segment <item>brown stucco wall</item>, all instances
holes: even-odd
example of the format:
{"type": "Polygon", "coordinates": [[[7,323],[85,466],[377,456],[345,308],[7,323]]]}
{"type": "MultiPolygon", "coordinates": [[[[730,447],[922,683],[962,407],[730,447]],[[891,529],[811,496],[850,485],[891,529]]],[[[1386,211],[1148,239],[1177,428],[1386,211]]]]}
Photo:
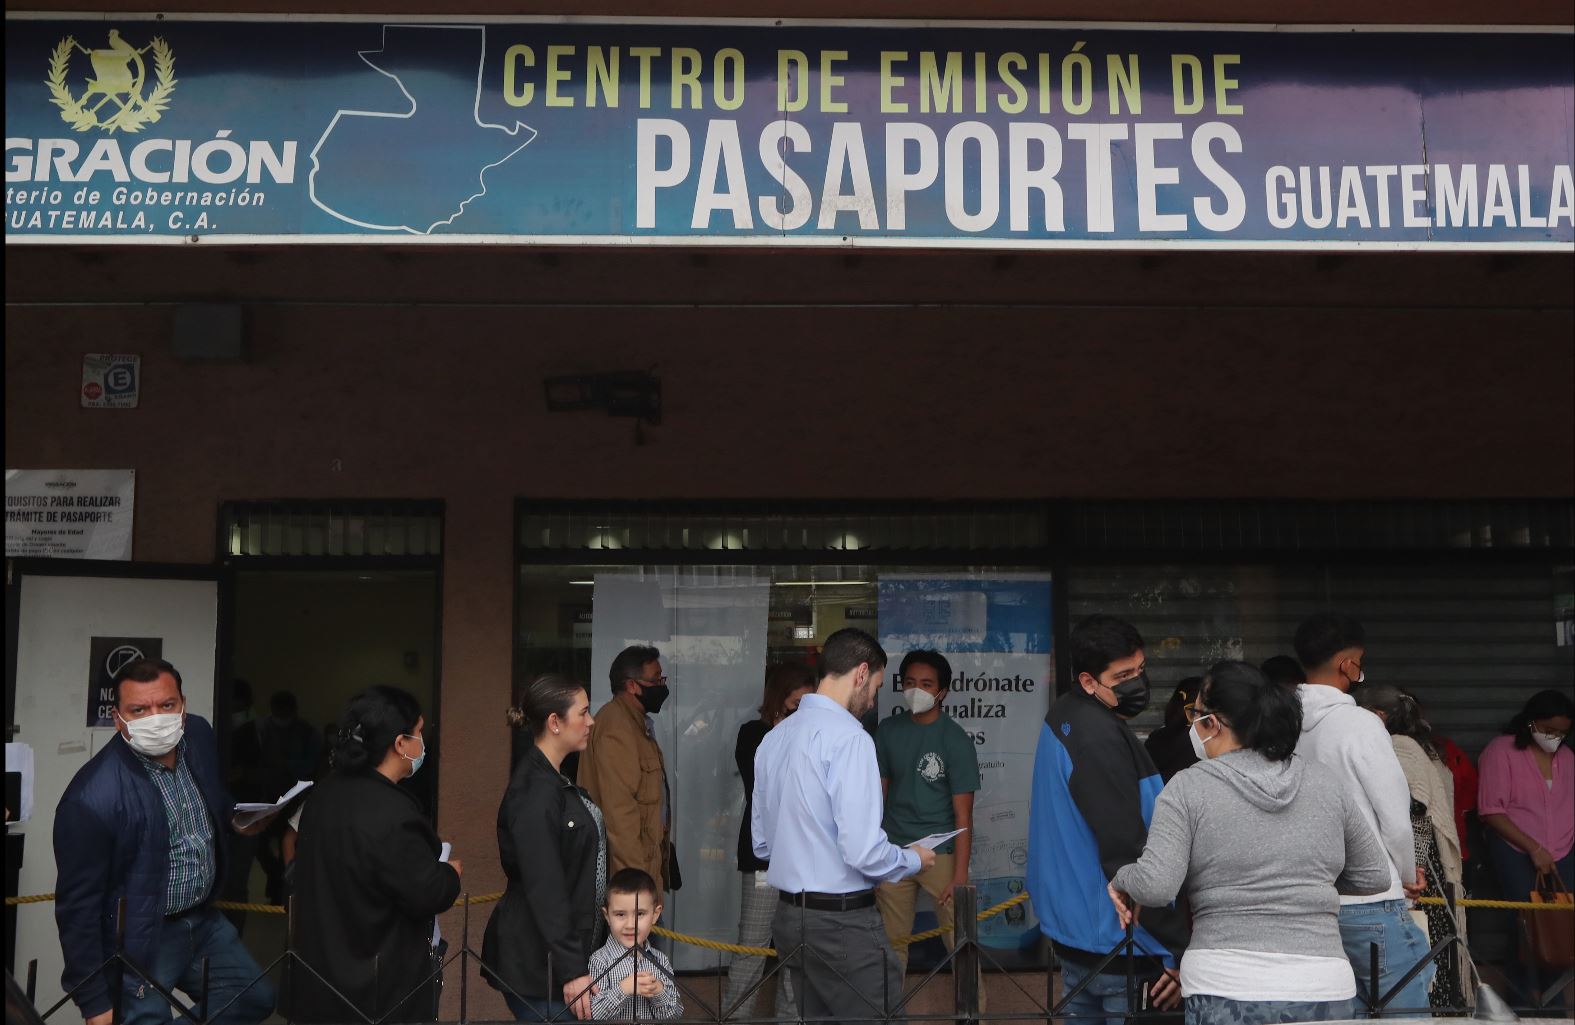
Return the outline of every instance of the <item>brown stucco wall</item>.
{"type": "MultiPolygon", "coordinates": [[[[5,456],[8,467],[136,467],[138,560],[210,563],[221,501],[289,497],[414,497],[446,500],[441,694],[445,742],[439,825],[464,860],[472,893],[501,889],[492,822],[508,767],[508,736],[501,720],[511,675],[512,510],[515,497],[1113,497],[1210,496],[1409,497],[1571,494],[1575,485],[1570,257],[1046,254],[671,252],[339,249],[118,251],[11,247],[7,263],[5,456]],[[544,411],[540,380],[548,374],[651,368],[663,379],[666,419],[638,446],[628,420],[544,411]],[[246,302],[251,360],[238,366],[182,363],[170,356],[171,300],[214,299],[246,302]],[[141,352],[144,384],[137,411],[81,410],[76,395],[84,351],[141,352]]],[[[484,998],[471,1013],[501,1013],[484,998]]]]}

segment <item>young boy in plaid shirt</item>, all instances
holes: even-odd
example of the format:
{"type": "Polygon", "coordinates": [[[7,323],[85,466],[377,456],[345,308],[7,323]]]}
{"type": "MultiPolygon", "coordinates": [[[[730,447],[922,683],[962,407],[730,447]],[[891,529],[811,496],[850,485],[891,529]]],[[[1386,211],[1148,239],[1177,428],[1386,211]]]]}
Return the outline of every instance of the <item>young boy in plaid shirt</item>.
{"type": "Polygon", "coordinates": [[[648,937],[662,910],[651,875],[639,869],[625,867],[607,881],[604,913],[610,932],[607,942],[590,957],[589,973],[598,991],[592,999],[593,1020],[670,1020],[682,1017],[683,1008],[670,961],[660,952],[648,947],[648,937]]]}

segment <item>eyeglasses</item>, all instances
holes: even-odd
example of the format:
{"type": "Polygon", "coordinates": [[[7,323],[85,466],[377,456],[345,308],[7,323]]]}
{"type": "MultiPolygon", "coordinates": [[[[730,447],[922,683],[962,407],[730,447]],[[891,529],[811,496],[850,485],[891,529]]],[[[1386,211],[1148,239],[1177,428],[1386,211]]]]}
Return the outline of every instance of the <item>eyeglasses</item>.
{"type": "Polygon", "coordinates": [[[1192,724],[1203,719],[1211,717],[1215,714],[1211,711],[1198,709],[1193,705],[1186,705],[1184,708],[1184,713],[1187,723],[1192,724]]]}
{"type": "Polygon", "coordinates": [[[630,678],[637,682],[646,685],[666,685],[668,681],[669,677],[665,676],[661,676],[653,679],[637,678],[630,678]]]}

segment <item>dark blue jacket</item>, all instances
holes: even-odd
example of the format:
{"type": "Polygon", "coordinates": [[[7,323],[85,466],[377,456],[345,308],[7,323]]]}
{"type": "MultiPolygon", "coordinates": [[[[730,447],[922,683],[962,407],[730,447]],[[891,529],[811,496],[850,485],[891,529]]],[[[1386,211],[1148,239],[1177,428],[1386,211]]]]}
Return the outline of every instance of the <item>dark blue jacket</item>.
{"type": "MultiPolygon", "coordinates": [[[[88,980],[73,997],[85,1019],[112,1008],[110,981],[103,975],[88,979],[116,950],[118,901],[126,898],[125,954],[131,961],[151,971],[155,964],[164,917],[168,872],[169,840],[167,819],[160,793],[129,744],[118,734],[73,777],[55,813],[53,840],[57,871],[55,911],[64,958],[62,985],[67,992],[88,980]]],[[[235,805],[221,781],[214,730],[204,718],[188,713],[185,724],[184,757],[208,807],[215,839],[216,881],[206,900],[215,900],[225,877],[226,838],[235,805]]],[[[133,991],[141,980],[127,972],[123,983],[133,991]]]]}
{"type": "MultiPolygon", "coordinates": [[[[1036,749],[1029,827],[1027,887],[1043,932],[1052,940],[1059,955],[1089,968],[1125,938],[1105,888],[1120,867],[1139,860],[1162,780],[1149,755],[1124,722],[1100,702],[1077,687],[1052,703],[1036,749]]],[[[1139,952],[1168,966],[1176,965],[1190,935],[1185,910],[1173,907],[1144,909],[1134,934],[1139,952]]],[[[1119,957],[1105,971],[1124,974],[1126,963],[1119,957]]]]}

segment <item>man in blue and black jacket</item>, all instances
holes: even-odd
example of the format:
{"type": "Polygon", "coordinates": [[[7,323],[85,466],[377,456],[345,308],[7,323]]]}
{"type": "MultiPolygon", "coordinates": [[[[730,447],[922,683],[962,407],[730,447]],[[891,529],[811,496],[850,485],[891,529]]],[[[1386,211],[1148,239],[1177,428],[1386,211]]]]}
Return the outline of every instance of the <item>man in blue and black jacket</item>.
{"type": "MultiPolygon", "coordinates": [[[[1064,1009],[1070,1015],[1105,1016],[1108,1025],[1118,1025],[1127,1011],[1126,958],[1120,955],[1095,975],[1100,961],[1126,938],[1105,890],[1111,877],[1142,854],[1155,801],[1164,783],[1152,760],[1125,722],[1145,709],[1150,697],[1141,636],[1133,626],[1112,616],[1095,615],[1079,623],[1069,638],[1075,685],[1051,705],[1036,750],[1031,809],[1027,885],[1040,923],[1061,961],[1063,994],[1087,980],[1087,985],[1064,1009]]],[[[1144,909],[1135,931],[1138,986],[1150,985],[1147,1006],[1167,1009],[1180,1003],[1180,991],[1176,968],[1190,933],[1184,909],[1168,907],[1144,909]]]]}
{"type": "Polygon", "coordinates": [[[169,662],[139,658],[115,674],[115,736],[73,777],[56,811],[53,840],[57,867],[56,914],[65,966],[62,981],[89,1025],[110,1025],[116,984],[122,987],[122,1021],[127,1025],[162,1025],[173,1020],[170,1006],[147,979],[129,969],[99,969],[116,951],[120,902],[125,899],[124,956],[168,991],[181,990],[194,998],[201,992],[206,958],[209,1006],[197,1011],[216,1025],[256,1025],[274,1010],[274,988],[241,943],[235,928],[213,907],[224,877],[227,832],[231,829],[234,804],[222,784],[213,729],[203,718],[187,713],[179,674],[169,662]]]}

